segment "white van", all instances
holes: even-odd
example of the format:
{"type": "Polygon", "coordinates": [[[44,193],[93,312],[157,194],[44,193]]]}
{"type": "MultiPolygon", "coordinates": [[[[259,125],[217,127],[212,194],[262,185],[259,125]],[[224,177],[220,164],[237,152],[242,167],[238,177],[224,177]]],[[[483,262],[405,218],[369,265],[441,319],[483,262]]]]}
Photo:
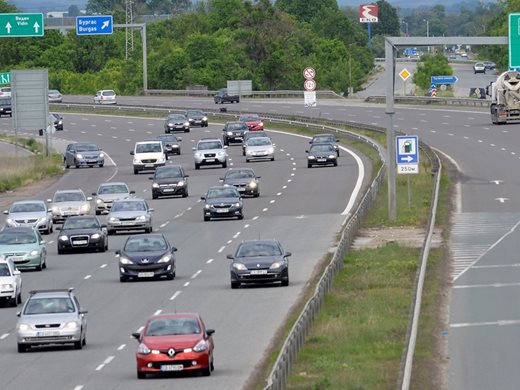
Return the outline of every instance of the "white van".
{"type": "Polygon", "coordinates": [[[136,142],[134,149],[130,153],[133,157],[133,164],[134,174],[138,174],[141,170],[154,170],[160,166],[164,166],[166,161],[166,156],[163,147],[162,141],[158,140],[154,140],[150,141],[146,141],[136,142]]]}

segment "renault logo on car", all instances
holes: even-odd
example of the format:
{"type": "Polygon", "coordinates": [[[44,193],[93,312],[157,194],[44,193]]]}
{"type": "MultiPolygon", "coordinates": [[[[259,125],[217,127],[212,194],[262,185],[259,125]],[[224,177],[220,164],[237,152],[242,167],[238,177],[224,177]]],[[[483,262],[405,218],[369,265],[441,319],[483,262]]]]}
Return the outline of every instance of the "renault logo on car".
{"type": "Polygon", "coordinates": [[[168,351],[168,356],[172,357],[174,356],[176,352],[174,348],[170,348],[168,351]]]}

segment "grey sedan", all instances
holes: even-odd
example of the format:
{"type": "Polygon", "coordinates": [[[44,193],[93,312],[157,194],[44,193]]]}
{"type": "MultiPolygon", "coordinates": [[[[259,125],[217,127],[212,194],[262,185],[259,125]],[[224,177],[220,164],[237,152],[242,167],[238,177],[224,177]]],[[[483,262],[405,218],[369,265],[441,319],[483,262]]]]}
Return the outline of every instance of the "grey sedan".
{"type": "Polygon", "coordinates": [[[92,167],[96,165],[100,167],[104,167],[104,160],[105,156],[101,148],[95,144],[91,143],[74,143],[67,146],[64,157],[64,162],[65,168],[69,168],[70,166],[74,166],[77,168],[84,166],[92,167]]]}
{"type": "Polygon", "coordinates": [[[152,214],[154,209],[149,207],[147,203],[144,199],[136,198],[115,201],[107,217],[107,230],[109,235],[121,230],[125,231],[134,230],[143,230],[147,233],[152,233],[152,214]]]}
{"type": "Polygon", "coordinates": [[[47,207],[46,203],[40,200],[26,200],[16,202],[7,210],[3,211],[7,216],[6,223],[6,227],[22,227],[26,226],[35,228],[44,233],[49,234],[53,232],[53,223],[52,212],[47,207]]]}

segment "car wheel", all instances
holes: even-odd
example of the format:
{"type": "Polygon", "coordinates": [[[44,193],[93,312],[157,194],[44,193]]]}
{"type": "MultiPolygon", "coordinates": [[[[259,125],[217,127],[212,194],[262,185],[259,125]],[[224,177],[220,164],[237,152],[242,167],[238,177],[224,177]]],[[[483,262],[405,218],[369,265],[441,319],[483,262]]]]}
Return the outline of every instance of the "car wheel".
{"type": "Polygon", "coordinates": [[[138,170],[134,168],[134,175],[137,175],[139,171],[138,170]]]}
{"type": "Polygon", "coordinates": [[[334,164],[335,167],[339,166],[338,165],[337,161],[335,161],[334,164]]]}
{"type": "Polygon", "coordinates": [[[206,216],[204,216],[204,220],[205,222],[210,221],[210,217],[206,216]]]}
{"type": "Polygon", "coordinates": [[[246,163],[249,163],[250,161],[250,160],[246,158],[246,163]]]}
{"type": "Polygon", "coordinates": [[[51,223],[50,229],[50,233],[53,233],[54,229],[53,228],[53,224],[51,223]]]}
{"type": "Polygon", "coordinates": [[[83,338],[82,343],[83,346],[86,346],[86,334],[83,338]]]}
{"type": "Polygon", "coordinates": [[[9,304],[12,307],[16,307],[18,304],[18,300],[16,295],[14,298],[10,299],[9,304]]]}
{"type": "Polygon", "coordinates": [[[81,350],[83,346],[83,344],[82,340],[78,340],[80,341],[74,342],[74,349],[79,350],[81,350]]]}
{"type": "Polygon", "coordinates": [[[99,164],[99,166],[101,169],[104,165],[105,164],[99,164]]]}
{"type": "Polygon", "coordinates": [[[186,133],[190,132],[190,131],[189,127],[188,129],[185,129],[184,132],[186,133]]]}
{"type": "Polygon", "coordinates": [[[36,271],[42,271],[43,267],[41,262],[40,264],[35,267],[36,271]]]}
{"type": "Polygon", "coordinates": [[[57,250],[58,255],[64,254],[66,252],[60,247],[58,247],[57,250]]]}
{"type": "Polygon", "coordinates": [[[186,189],[182,195],[183,199],[184,198],[188,197],[188,192],[186,189]]]}
{"type": "Polygon", "coordinates": [[[223,168],[226,168],[227,166],[227,161],[225,161],[222,165],[223,168]]]}
{"type": "Polygon", "coordinates": [[[209,364],[208,367],[207,367],[201,370],[203,371],[201,372],[203,376],[210,376],[211,374],[211,368],[209,364]]]}
{"type": "Polygon", "coordinates": [[[231,288],[233,289],[237,289],[239,287],[240,283],[238,282],[231,281],[231,288]]]}
{"type": "Polygon", "coordinates": [[[66,169],[70,168],[70,166],[67,162],[65,158],[64,163],[66,169]]]}
{"type": "Polygon", "coordinates": [[[146,379],[147,374],[144,372],[137,370],[137,378],[140,379],[146,379]]]}
{"type": "Polygon", "coordinates": [[[145,229],[145,233],[152,233],[152,227],[149,227],[145,229]]]}
{"type": "Polygon", "coordinates": [[[175,276],[175,273],[173,272],[171,273],[166,276],[167,280],[173,280],[175,276]]]}
{"type": "Polygon", "coordinates": [[[244,216],[242,214],[238,216],[238,220],[243,220],[244,216]]]}
{"type": "Polygon", "coordinates": [[[255,193],[254,196],[256,198],[257,198],[261,195],[259,193],[255,193]]]}
{"type": "Polygon", "coordinates": [[[200,169],[200,164],[195,163],[195,168],[196,170],[200,169]]]}
{"type": "Polygon", "coordinates": [[[128,281],[128,278],[124,276],[120,276],[120,282],[124,283],[128,281]]]}
{"type": "Polygon", "coordinates": [[[46,269],[47,268],[46,259],[44,259],[42,265],[42,269],[46,269]]]}
{"type": "Polygon", "coordinates": [[[287,278],[286,280],[282,280],[281,285],[287,287],[285,286],[289,286],[289,279],[287,278]]]}
{"type": "Polygon", "coordinates": [[[155,194],[152,194],[152,199],[156,199],[159,197],[155,194]]]}
{"type": "Polygon", "coordinates": [[[181,149],[180,148],[178,149],[176,154],[180,156],[181,154],[181,149]]]}
{"type": "Polygon", "coordinates": [[[310,168],[312,167],[312,164],[308,163],[307,167],[310,168]]]}
{"type": "Polygon", "coordinates": [[[20,290],[17,296],[17,303],[20,304],[22,303],[22,293],[20,290]]]}
{"type": "Polygon", "coordinates": [[[104,253],[106,250],[106,246],[104,243],[99,249],[100,252],[104,253]]]}
{"type": "Polygon", "coordinates": [[[276,159],[273,157],[272,156],[271,161],[274,161],[276,159]]]}
{"type": "Polygon", "coordinates": [[[76,169],[80,168],[80,165],[79,164],[75,159],[74,164],[76,169]]]}
{"type": "Polygon", "coordinates": [[[45,230],[45,234],[47,234],[47,235],[52,233],[52,226],[50,226],[45,230]]]}
{"type": "Polygon", "coordinates": [[[18,344],[18,351],[19,353],[23,353],[27,351],[28,348],[29,347],[23,344],[18,344]]]}

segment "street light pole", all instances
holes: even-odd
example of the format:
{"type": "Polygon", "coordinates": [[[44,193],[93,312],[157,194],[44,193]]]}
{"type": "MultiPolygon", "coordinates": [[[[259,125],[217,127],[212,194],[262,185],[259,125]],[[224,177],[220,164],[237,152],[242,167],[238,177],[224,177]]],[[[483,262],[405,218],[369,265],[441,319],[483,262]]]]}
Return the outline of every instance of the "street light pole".
{"type": "MultiPolygon", "coordinates": [[[[423,19],[423,21],[426,21],[426,36],[429,37],[429,20],[427,19],[423,19]]],[[[430,46],[428,46],[428,52],[430,52],[430,46]]]]}
{"type": "Polygon", "coordinates": [[[409,25],[407,21],[404,20],[401,22],[405,24],[405,34],[408,38],[409,34],[409,30],[408,29],[409,25]]]}

